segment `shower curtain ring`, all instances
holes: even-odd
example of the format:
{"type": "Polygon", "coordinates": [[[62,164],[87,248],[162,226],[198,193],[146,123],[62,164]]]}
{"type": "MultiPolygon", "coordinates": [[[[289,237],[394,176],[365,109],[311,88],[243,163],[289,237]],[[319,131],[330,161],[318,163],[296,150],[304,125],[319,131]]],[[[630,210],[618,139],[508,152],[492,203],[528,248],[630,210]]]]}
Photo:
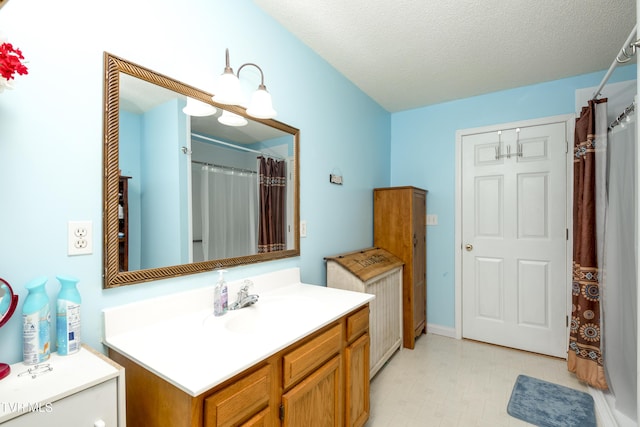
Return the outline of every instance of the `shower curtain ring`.
{"type": "Polygon", "coordinates": [[[636,52],[636,45],[637,44],[633,43],[628,46],[629,47],[624,47],[616,58],[617,63],[624,63],[629,62],[636,52]],[[622,55],[627,59],[620,59],[620,55],[622,55]],[[630,53],[626,50],[630,48],[630,53]]]}

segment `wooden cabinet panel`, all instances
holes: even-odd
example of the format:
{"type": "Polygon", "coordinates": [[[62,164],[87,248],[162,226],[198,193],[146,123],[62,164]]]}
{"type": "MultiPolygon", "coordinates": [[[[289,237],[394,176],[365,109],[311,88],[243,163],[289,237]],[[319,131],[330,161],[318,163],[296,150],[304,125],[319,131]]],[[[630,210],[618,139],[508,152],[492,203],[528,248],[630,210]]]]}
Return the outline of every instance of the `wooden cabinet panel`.
{"type": "Polygon", "coordinates": [[[346,392],[345,400],[346,404],[345,409],[345,418],[346,426],[351,427],[360,427],[364,425],[369,418],[370,404],[369,392],[370,386],[369,371],[370,343],[369,334],[363,335],[345,349],[345,358],[346,380],[345,388],[346,392]]]}
{"type": "Polygon", "coordinates": [[[346,337],[347,341],[350,342],[359,335],[368,329],[369,325],[369,307],[367,306],[358,311],[347,318],[347,322],[346,337]]]}
{"type": "Polygon", "coordinates": [[[284,387],[285,389],[294,384],[341,350],[342,346],[342,325],[340,324],[335,326],[292,351],[284,355],[283,362],[284,387]]]}
{"type": "Polygon", "coordinates": [[[119,265],[119,271],[129,271],[128,261],[129,263],[129,220],[128,197],[128,181],[132,177],[124,176],[120,176],[119,180],[118,219],[119,265]]]}
{"type": "Polygon", "coordinates": [[[175,386],[123,355],[109,348],[108,356],[125,368],[126,400],[126,425],[131,426],[154,426],[193,427],[202,423],[202,414],[197,401],[175,386]]]}
{"type": "Polygon", "coordinates": [[[341,391],[342,386],[341,375],[341,356],[337,355],[282,396],[283,414],[282,427],[337,427],[343,425],[343,417],[341,407],[343,397],[341,391]]]}
{"type": "Polygon", "coordinates": [[[223,427],[234,426],[248,419],[264,408],[268,408],[271,388],[270,366],[265,366],[257,371],[244,377],[221,391],[204,399],[204,425],[208,427],[223,427]]]}
{"type": "Polygon", "coordinates": [[[374,188],[374,245],[387,250],[404,261],[403,278],[403,347],[413,349],[415,345],[415,339],[426,331],[426,190],[413,187],[374,188]]]}

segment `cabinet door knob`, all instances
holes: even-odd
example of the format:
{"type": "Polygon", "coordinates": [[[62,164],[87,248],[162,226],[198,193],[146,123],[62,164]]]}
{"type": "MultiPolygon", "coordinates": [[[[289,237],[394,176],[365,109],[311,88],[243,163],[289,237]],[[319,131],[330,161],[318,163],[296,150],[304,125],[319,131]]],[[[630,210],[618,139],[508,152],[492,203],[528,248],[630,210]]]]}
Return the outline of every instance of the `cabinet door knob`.
{"type": "Polygon", "coordinates": [[[473,249],[473,245],[469,244],[467,244],[466,243],[465,248],[468,251],[472,251],[473,249]]]}
{"type": "Polygon", "coordinates": [[[105,427],[106,425],[106,423],[102,420],[98,420],[94,422],[94,427],[105,427]]]}

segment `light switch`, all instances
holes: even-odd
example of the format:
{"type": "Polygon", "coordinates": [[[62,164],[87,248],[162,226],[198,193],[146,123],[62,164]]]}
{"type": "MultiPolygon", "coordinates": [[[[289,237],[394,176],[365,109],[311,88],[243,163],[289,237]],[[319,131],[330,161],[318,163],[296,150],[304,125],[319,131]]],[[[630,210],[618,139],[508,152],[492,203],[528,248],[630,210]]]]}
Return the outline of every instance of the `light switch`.
{"type": "Polygon", "coordinates": [[[426,225],[438,225],[438,216],[435,214],[427,214],[426,217],[426,225]]]}

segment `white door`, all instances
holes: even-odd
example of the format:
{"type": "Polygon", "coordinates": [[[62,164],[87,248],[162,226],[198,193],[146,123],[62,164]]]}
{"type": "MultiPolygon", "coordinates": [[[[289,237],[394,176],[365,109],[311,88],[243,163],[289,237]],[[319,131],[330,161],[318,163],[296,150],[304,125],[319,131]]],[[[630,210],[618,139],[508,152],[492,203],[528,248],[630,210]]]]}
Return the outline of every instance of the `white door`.
{"type": "Polygon", "coordinates": [[[566,357],[567,266],[567,226],[566,222],[567,196],[566,167],[567,159],[566,122],[561,122],[462,136],[462,301],[463,307],[462,336],[467,338],[559,357],[566,357]]]}

